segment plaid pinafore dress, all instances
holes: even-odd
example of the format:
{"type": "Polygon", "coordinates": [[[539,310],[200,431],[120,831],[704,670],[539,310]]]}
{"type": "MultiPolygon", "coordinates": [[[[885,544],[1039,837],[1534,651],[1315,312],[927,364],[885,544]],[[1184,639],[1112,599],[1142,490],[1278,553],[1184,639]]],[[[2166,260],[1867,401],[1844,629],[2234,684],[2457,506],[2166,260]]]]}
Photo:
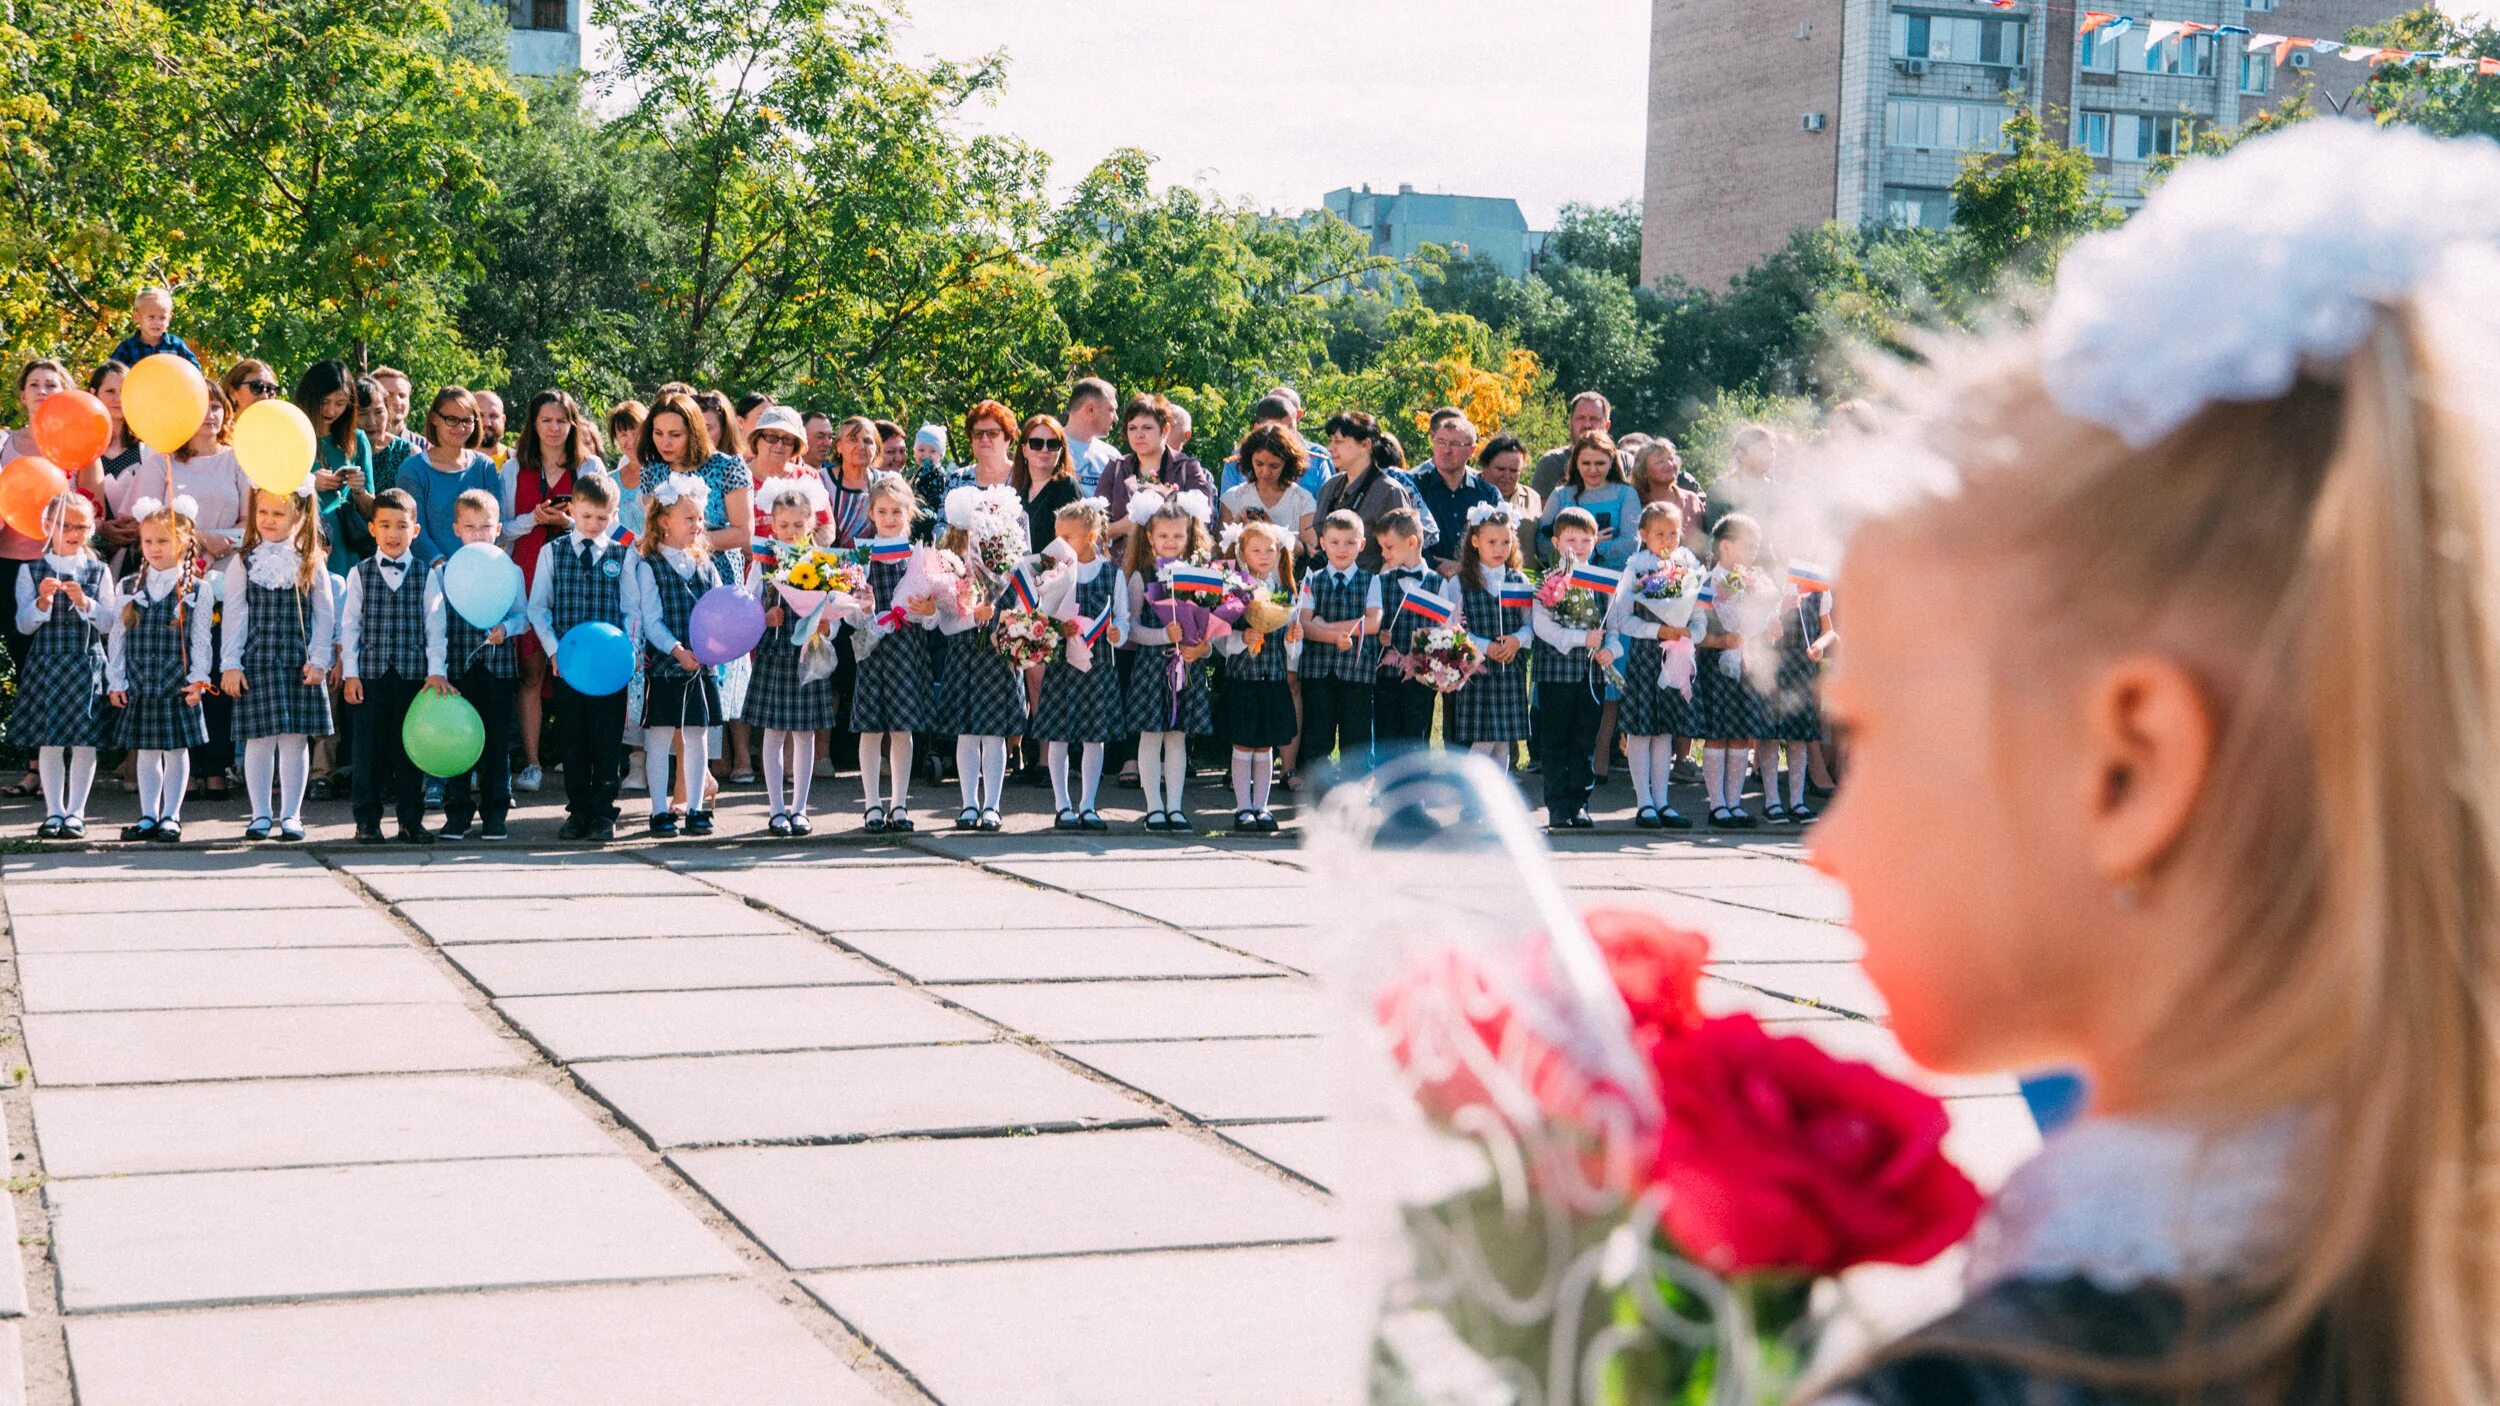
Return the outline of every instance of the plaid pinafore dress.
{"type": "MultiPolygon", "coordinates": [[[[9,743],[20,748],[97,746],[103,741],[105,639],[71,603],[66,593],[55,593],[41,624],[33,631],[24,650],[15,701],[7,729],[9,743]]],[[[92,558],[81,561],[73,572],[63,572],[41,557],[25,565],[24,573],[36,590],[48,578],[76,582],[92,604],[110,576],[105,564],[92,558]]]]}
{"type": "MultiPolygon", "coordinates": [[[[1699,736],[1710,741],[1758,741],[1771,735],[1772,719],[1769,703],[1757,686],[1752,666],[1742,650],[1704,650],[1698,651],[1699,736]],[[1732,666],[1730,660],[1744,662],[1732,666]]],[[[1695,611],[1695,634],[1723,634],[1730,628],[1721,609],[1714,605],[1706,611],[1695,611]]],[[[1714,587],[1724,590],[1714,579],[1714,587]]]]}
{"type": "Polygon", "coordinates": [[[1136,647],[1127,690],[1127,731],[1134,733],[1174,732],[1203,736],[1215,731],[1206,660],[1193,665],[1182,663],[1177,648],[1168,642],[1167,621],[1155,600],[1149,598],[1138,604],[1136,647]]]}
{"type": "Polygon", "coordinates": [[[186,601],[187,578],[156,600],[147,598],[145,569],[123,582],[124,599],[135,609],[136,619],[122,630],[122,662],[129,704],[117,713],[115,744],[130,750],[172,750],[206,745],[208,736],[203,707],[184,698],[191,661],[187,658],[192,609],[197,605],[186,601]]]}
{"type": "Polygon", "coordinates": [[[1022,736],[1030,720],[1022,674],[992,644],[992,626],[981,626],[957,634],[946,642],[944,673],[934,725],[938,730],[960,737],[997,737],[1022,736]]]}
{"type": "MultiPolygon", "coordinates": [[[[1464,746],[1485,742],[1526,740],[1532,731],[1527,678],[1530,652],[1523,650],[1505,665],[1486,660],[1481,671],[1448,697],[1445,716],[1449,744],[1464,746]]],[[[1461,607],[1465,628],[1478,638],[1493,641],[1514,635],[1529,623],[1530,607],[1503,607],[1495,593],[1485,589],[1481,573],[1470,570],[1460,590],[1461,607]]],[[[1503,581],[1525,585],[1525,575],[1515,570],[1506,570],[1503,581]]]]}
{"type": "MultiPolygon", "coordinates": [[[[859,733],[917,732],[931,713],[933,681],[925,628],[907,615],[903,624],[883,636],[856,665],[851,704],[851,730],[859,733]]],[[[894,593],[910,567],[908,561],[870,565],[867,572],[877,614],[892,609],[894,593]]]]}
{"type": "MultiPolygon", "coordinates": [[[[645,686],[641,720],[647,729],[712,728],[722,721],[720,692],[712,667],[699,667],[690,674],[669,656],[654,650],[646,639],[642,653],[645,686]]],[[[645,566],[655,582],[662,620],[671,636],[683,643],[689,630],[693,608],[702,595],[720,584],[715,561],[707,553],[692,574],[681,576],[664,555],[645,557],[645,566]]]]}
{"type": "Polygon", "coordinates": [[[237,740],[294,735],[323,736],[334,730],[327,685],[302,683],[315,609],[310,591],[329,589],[326,577],[317,573],[310,589],[270,588],[251,581],[247,572],[244,577],[248,618],[241,654],[246,689],[234,705],[232,731],[237,740]]]}
{"type": "Polygon", "coordinates": [[[1820,664],[1807,656],[1808,646],[1824,631],[1826,592],[1801,593],[1794,606],[1783,608],[1783,631],[1779,646],[1779,661],[1773,690],[1767,700],[1771,726],[1765,737],[1782,741],[1813,742],[1823,739],[1824,727],[1819,702],[1820,664]]]}
{"type": "MultiPolygon", "coordinates": [[[[1091,669],[1080,672],[1068,664],[1063,648],[1047,664],[1028,736],[1040,741],[1069,743],[1108,743],[1129,735],[1117,666],[1107,636],[1103,645],[1094,648],[1091,669]]],[[[1098,569],[1092,580],[1079,583],[1076,595],[1077,612],[1084,620],[1094,620],[1113,607],[1119,575],[1110,563],[1098,559],[1098,569]]]]}
{"type": "Polygon", "coordinates": [[[769,625],[753,654],[752,672],[742,717],[751,726],[780,731],[807,732],[841,727],[841,713],[831,671],[810,682],[801,679],[801,656],[793,636],[802,614],[782,600],[778,589],[758,567],[755,594],[767,610],[778,607],[785,617],[780,625],[769,625]]]}

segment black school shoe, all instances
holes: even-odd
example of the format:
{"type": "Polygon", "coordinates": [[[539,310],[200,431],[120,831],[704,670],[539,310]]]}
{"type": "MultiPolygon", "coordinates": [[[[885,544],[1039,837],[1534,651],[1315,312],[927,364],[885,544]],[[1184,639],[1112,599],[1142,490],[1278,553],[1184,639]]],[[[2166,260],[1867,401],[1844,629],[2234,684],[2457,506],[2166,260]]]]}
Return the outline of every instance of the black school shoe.
{"type": "Polygon", "coordinates": [[[466,820],[447,820],[434,832],[438,840],[447,843],[458,843],[466,841],[469,837],[470,822],[466,820]]]}
{"type": "Polygon", "coordinates": [[[354,842],[361,845],[380,845],[388,842],[378,823],[370,825],[358,825],[354,837],[354,842]]]}
{"type": "Polygon", "coordinates": [[[154,843],[172,843],[179,842],[181,838],[181,824],[177,821],[165,820],[157,823],[147,839],[154,843]]]}
{"type": "Polygon", "coordinates": [[[662,838],[676,838],[679,833],[679,822],[675,811],[656,813],[649,818],[648,833],[651,837],[662,838]]]}
{"type": "Polygon", "coordinates": [[[66,840],[77,840],[85,838],[85,825],[82,817],[63,817],[60,823],[59,838],[66,840]]]}
{"type": "Polygon", "coordinates": [[[422,847],[435,845],[439,839],[436,833],[420,825],[413,827],[401,827],[396,834],[396,842],[403,845],[422,847]]]}
{"type": "Polygon", "coordinates": [[[124,827],[120,833],[120,840],[132,842],[143,842],[153,839],[159,822],[152,818],[145,818],[130,826],[124,827]]]}
{"type": "Polygon", "coordinates": [[[1659,819],[1663,828],[1674,831],[1689,831],[1695,828],[1694,822],[1671,807],[1666,807],[1659,810],[1659,819]]]}
{"type": "Polygon", "coordinates": [[[715,826],[712,810],[694,810],[687,814],[684,827],[684,833],[689,836],[708,836],[714,833],[715,826]]]}
{"type": "Polygon", "coordinates": [[[578,816],[568,816],[567,820],[558,828],[557,839],[565,841],[579,841],[588,837],[592,823],[578,816]]]}

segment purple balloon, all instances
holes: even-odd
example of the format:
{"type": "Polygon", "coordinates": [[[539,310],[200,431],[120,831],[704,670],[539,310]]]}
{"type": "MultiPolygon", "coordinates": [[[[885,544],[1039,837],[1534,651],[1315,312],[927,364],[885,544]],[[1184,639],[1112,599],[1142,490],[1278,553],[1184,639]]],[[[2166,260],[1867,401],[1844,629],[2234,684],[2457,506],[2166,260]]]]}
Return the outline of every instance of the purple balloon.
{"type": "Polygon", "coordinates": [[[766,627],[763,606],[733,587],[716,587],[697,601],[690,615],[688,646],[699,661],[706,665],[722,665],[749,653],[759,644],[766,627]]]}

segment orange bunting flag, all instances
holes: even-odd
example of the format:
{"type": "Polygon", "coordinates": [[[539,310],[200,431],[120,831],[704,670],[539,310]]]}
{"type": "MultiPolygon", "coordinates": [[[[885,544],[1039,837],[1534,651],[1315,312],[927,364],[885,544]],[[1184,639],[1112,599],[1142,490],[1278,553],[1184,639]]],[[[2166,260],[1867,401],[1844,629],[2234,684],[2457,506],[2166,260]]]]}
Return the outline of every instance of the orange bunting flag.
{"type": "Polygon", "coordinates": [[[2315,40],[2295,37],[2282,40],[2276,47],[2276,56],[2275,63],[2279,67],[2286,63],[2293,51],[2312,48],[2315,44],[2315,40]]]}
{"type": "Polygon", "coordinates": [[[2086,10],[2081,12],[2081,21],[2078,27],[2078,35],[2087,35],[2113,22],[2118,17],[2113,13],[2086,10]]]}
{"type": "Polygon", "coordinates": [[[2486,76],[2500,75],[2500,58],[2480,58],[2477,63],[2477,73],[2486,76]]]}

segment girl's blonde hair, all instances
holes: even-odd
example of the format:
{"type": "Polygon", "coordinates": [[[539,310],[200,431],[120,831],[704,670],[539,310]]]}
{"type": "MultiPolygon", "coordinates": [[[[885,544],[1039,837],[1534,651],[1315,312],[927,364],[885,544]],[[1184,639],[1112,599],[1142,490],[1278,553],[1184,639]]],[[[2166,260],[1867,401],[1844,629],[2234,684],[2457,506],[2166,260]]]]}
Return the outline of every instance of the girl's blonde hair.
{"type": "Polygon", "coordinates": [[[312,499],[297,494],[276,494],[264,489],[255,489],[246,505],[241,552],[246,556],[264,541],[259,535],[256,509],[258,500],[265,497],[286,502],[296,515],[296,523],[290,534],[290,543],[299,553],[297,591],[309,591],[325,568],[318,516],[311,508],[312,499]]]}
{"type": "Polygon", "coordinates": [[[1054,523],[1081,521],[1089,525],[1098,545],[1107,534],[1109,527],[1107,512],[1098,499],[1081,499],[1062,505],[1054,513],[1054,523]]]}
{"type": "Polygon", "coordinates": [[[1136,573],[1149,573],[1157,566],[1151,540],[1153,530],[1158,524],[1170,521],[1187,522],[1187,543],[1182,554],[1183,559],[1195,563],[1204,563],[1211,554],[1213,545],[1203,521],[1180,503],[1167,501],[1130,535],[1125,571],[1136,573]]]}
{"type": "MultiPolygon", "coordinates": [[[[197,536],[191,519],[166,503],[139,521],[141,527],[151,524],[162,524],[173,534],[180,549],[179,560],[189,566],[197,536]]],[[[188,636],[185,630],[189,591],[193,578],[187,569],[175,592],[174,626],[187,651],[188,636]]],[[[138,598],[135,592],[125,602],[121,615],[125,627],[135,627],[139,620],[138,598]]],[[[143,581],[146,567],[143,559],[140,574],[143,581]]]]}
{"type": "Polygon", "coordinates": [[[1277,584],[1286,591],[1292,591],[1296,584],[1294,568],[1294,539],[1281,527],[1269,521],[1252,520],[1242,524],[1242,531],[1234,546],[1235,560],[1247,570],[1246,563],[1241,562],[1241,546],[1255,537],[1268,541],[1277,549],[1277,584]]]}
{"type": "MultiPolygon", "coordinates": [[[[644,515],[643,528],[635,544],[641,555],[648,559],[657,559],[664,547],[660,526],[662,519],[677,504],[661,502],[655,495],[645,492],[643,506],[644,515]]],[[[706,534],[699,529],[694,542],[687,550],[700,559],[707,558],[710,552],[706,534]]]]}
{"type": "Polygon", "coordinates": [[[2480,440],[2466,418],[2490,366],[2425,327],[2437,308],[2381,307],[2364,342],[2338,366],[2312,367],[2273,401],[2214,403],[2148,450],[2062,412],[2042,382],[2036,345],[2014,335],[1949,349],[1917,388],[1926,445],[1958,469],[1956,486],[1872,526],[1872,535],[1986,575],[1973,594],[2002,618],[1993,645],[2009,689],[2078,676],[2124,651],[2155,650],[2185,661],[2204,684],[2219,732],[2213,766],[2189,826],[2146,880],[2174,884],[2210,937],[2162,1003],[2137,1063],[2165,1105],[2225,1125],[2286,1107],[2315,1111],[2284,1251],[2245,1284],[2193,1294],[2186,1350],[2152,1366],[2058,1360],[2076,1376],[2177,1389],[2228,1383],[2271,1401],[2298,1384],[2325,1401],[2480,1406],[2500,1387],[2500,834],[2492,804],[2500,763],[2500,623],[2480,440]]]}
{"type": "Polygon", "coordinates": [[[920,502],[909,481],[898,474],[881,471],[871,473],[865,493],[867,505],[872,508],[880,499],[901,502],[915,521],[920,514],[920,502]]]}

